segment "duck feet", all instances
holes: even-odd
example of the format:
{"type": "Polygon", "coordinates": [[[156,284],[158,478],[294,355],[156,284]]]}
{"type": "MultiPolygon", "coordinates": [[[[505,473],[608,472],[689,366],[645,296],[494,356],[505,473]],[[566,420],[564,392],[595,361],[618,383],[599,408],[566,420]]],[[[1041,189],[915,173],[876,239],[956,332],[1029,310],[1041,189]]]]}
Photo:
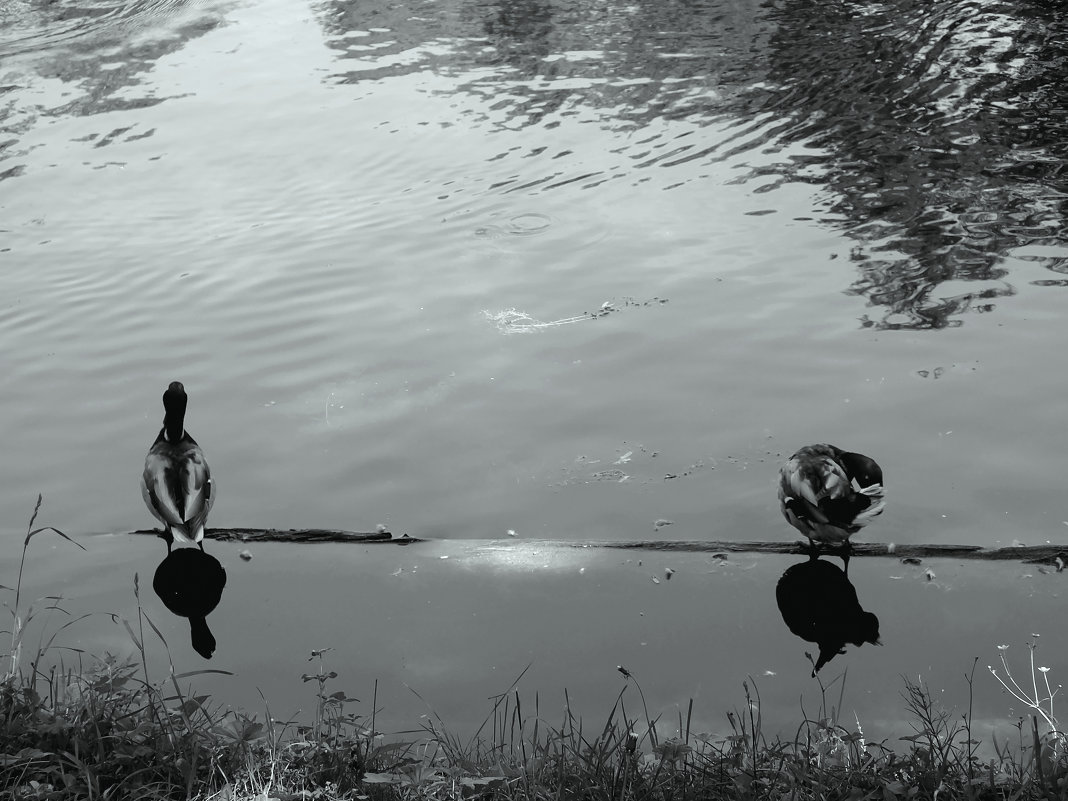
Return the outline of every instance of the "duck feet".
{"type": "Polygon", "coordinates": [[[839,554],[843,561],[843,568],[844,572],[848,577],[848,568],[849,560],[853,552],[851,543],[847,540],[839,549],[839,554]]]}

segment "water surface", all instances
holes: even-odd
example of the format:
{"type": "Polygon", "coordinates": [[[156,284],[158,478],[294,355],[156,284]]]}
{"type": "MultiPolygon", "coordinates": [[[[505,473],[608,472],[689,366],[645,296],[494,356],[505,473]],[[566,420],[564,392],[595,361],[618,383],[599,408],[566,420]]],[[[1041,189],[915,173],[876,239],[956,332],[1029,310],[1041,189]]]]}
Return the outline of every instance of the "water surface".
{"type": "MultiPolygon", "coordinates": [[[[179,378],[191,393],[187,427],[204,447],[220,487],[212,525],[392,529],[478,551],[472,540],[792,539],[774,501],[775,466],[801,444],[826,440],[876,456],[887,474],[888,510],[863,536],[877,541],[997,544],[1065,541],[1061,484],[1065,265],[1065,16],[1054,4],[985,2],[812,4],[733,1],[612,4],[590,2],[264,3],[2,3],[0,45],[0,331],[7,388],[1,395],[0,524],[13,544],[40,491],[46,521],[81,539],[95,556],[57,548],[38,584],[81,605],[129,609],[133,573],[146,584],[162,553],[160,543],[114,544],[151,521],[136,489],[143,456],[160,425],[162,389],[179,378]]],[[[250,683],[285,694],[306,649],[334,644],[358,683],[397,674],[396,632],[410,632],[404,658],[433,665],[450,689],[472,665],[501,665],[503,689],[528,661],[575,690],[619,681],[613,665],[629,660],[662,681],[664,705],[696,692],[693,672],[718,689],[765,669],[791,677],[781,697],[792,714],[799,686],[812,688],[804,664],[763,668],[762,645],[790,637],[769,602],[786,562],[753,560],[761,580],[717,590],[701,556],[686,600],[664,617],[659,658],[618,655],[593,668],[589,632],[617,641],[629,624],[619,605],[629,583],[614,565],[597,585],[534,571],[507,608],[515,631],[569,617],[577,628],[514,641],[466,622],[466,606],[491,610],[517,581],[478,557],[469,573],[407,576],[362,549],[277,548],[284,573],[236,562],[225,546],[229,582],[219,609],[219,660],[250,683]],[[457,632],[440,641],[399,606],[386,625],[368,623],[422,580],[419,593],[457,632]],[[267,603],[281,609],[262,645],[241,641],[267,603]],[[337,630],[338,606],[370,610],[358,631],[337,630]],[[749,615],[728,628],[729,598],[749,615]],[[477,652],[465,636],[502,652],[477,652]]],[[[985,648],[1040,630],[1061,577],[1044,575],[1038,595],[1020,598],[1020,567],[968,565],[939,599],[947,615],[927,641],[906,629],[840,662],[874,678],[862,692],[896,684],[861,664],[912,672],[952,641],[935,670],[948,687],[985,648]],[[1000,617],[953,595],[996,599],[1000,617]]],[[[908,625],[904,594],[882,605],[887,628],[908,625]]],[[[13,572],[14,544],[0,558],[5,576],[13,572]]],[[[887,582],[894,566],[866,568],[887,582]]]]}

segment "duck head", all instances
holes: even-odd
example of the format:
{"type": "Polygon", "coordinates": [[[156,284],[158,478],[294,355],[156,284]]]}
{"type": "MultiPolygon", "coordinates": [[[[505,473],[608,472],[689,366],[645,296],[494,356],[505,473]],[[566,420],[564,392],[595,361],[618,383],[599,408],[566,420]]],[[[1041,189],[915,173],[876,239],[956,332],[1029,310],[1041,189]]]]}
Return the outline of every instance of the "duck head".
{"type": "Polygon", "coordinates": [[[850,479],[856,481],[861,488],[869,487],[875,484],[883,485],[883,475],[880,466],[872,459],[862,454],[850,452],[840,452],[839,459],[850,479]]]}
{"type": "Polygon", "coordinates": [[[878,617],[874,614],[869,612],[862,612],[857,618],[855,627],[852,633],[853,638],[851,641],[855,646],[860,646],[866,643],[877,645],[882,645],[880,638],[878,617]]]}
{"type": "Polygon", "coordinates": [[[182,383],[177,381],[171,383],[163,395],[163,402],[165,409],[164,426],[167,442],[176,443],[182,439],[184,432],[184,417],[187,405],[187,396],[182,383]]]}

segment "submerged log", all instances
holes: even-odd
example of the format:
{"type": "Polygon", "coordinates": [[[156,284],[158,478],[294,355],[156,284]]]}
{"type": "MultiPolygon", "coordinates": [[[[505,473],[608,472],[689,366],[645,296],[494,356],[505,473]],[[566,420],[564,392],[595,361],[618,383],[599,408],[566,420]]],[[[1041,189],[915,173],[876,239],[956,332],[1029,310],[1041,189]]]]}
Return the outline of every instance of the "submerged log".
{"type": "MultiPolygon", "coordinates": [[[[408,545],[422,540],[404,535],[395,538],[389,531],[364,532],[318,529],[292,529],[286,530],[239,528],[210,528],[205,530],[205,539],[220,541],[251,542],[334,543],[379,544],[408,545]]],[[[163,532],[158,529],[141,529],[131,533],[141,535],[152,535],[162,538],[163,532]]]]}
{"type": "MultiPolygon", "coordinates": [[[[1068,545],[1010,546],[991,549],[980,545],[853,543],[849,557],[889,557],[901,559],[944,558],[971,559],[997,561],[1012,560],[1055,565],[1059,571],[1068,565],[1068,545]]],[[[557,542],[552,544],[561,546],[644,550],[653,551],[722,553],[725,557],[728,553],[754,553],[807,555],[811,552],[807,542],[657,541],[641,541],[557,542]]],[[[821,555],[838,556],[843,554],[840,548],[826,547],[820,550],[821,555]]]]}
{"type": "MultiPolygon", "coordinates": [[[[1068,565],[1068,546],[1048,545],[989,548],[977,545],[853,543],[850,558],[889,557],[900,559],[947,558],[999,561],[1012,560],[1054,566],[1059,571],[1068,565]]],[[[465,540],[498,544],[505,542],[514,547],[532,547],[586,548],[722,554],[737,553],[808,555],[809,545],[800,541],[772,542],[696,541],[645,540],[635,541],[579,541],[510,539],[508,540],[465,540]]],[[[406,545],[431,541],[404,535],[395,538],[389,531],[362,532],[322,529],[291,529],[211,528],[206,530],[205,538],[218,541],[316,543],[382,544],[406,545]]],[[[133,534],[163,536],[159,529],[133,531],[133,534]]],[[[842,555],[838,548],[821,549],[822,554],[832,556],[842,555]]]]}

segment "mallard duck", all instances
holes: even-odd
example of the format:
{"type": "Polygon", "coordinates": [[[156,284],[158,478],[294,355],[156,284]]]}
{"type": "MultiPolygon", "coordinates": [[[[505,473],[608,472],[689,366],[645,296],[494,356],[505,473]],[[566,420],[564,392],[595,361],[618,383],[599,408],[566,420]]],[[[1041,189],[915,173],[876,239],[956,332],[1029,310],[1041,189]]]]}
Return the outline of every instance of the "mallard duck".
{"type": "Polygon", "coordinates": [[[184,419],[188,398],[181,382],[171,382],[163,397],[165,412],[163,427],[147,453],[141,484],[143,498],[151,513],[165,525],[164,535],[169,553],[175,540],[181,543],[197,543],[202,550],[205,524],[215,499],[215,487],[208,465],[198,444],[184,429],[184,419]]]}
{"type": "Polygon", "coordinates": [[[781,467],[778,496],[782,513],[786,520],[808,538],[814,551],[817,542],[848,547],[850,537],[882,513],[885,505],[882,470],[873,459],[858,453],[847,452],[827,443],[802,447],[781,467]]]}

